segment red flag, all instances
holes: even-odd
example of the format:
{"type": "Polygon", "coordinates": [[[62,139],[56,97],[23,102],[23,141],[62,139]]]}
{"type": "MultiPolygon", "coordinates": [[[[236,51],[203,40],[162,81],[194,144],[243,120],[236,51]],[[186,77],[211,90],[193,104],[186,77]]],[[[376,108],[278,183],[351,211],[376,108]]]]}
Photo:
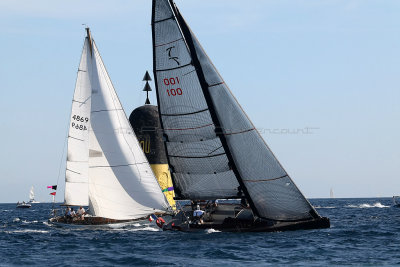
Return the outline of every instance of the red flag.
{"type": "Polygon", "coordinates": [[[49,194],[55,196],[56,194],[56,192],[53,192],[49,194]]]}
{"type": "Polygon", "coordinates": [[[54,186],[48,186],[46,187],[52,189],[57,190],[57,185],[52,185],[54,186]]]}

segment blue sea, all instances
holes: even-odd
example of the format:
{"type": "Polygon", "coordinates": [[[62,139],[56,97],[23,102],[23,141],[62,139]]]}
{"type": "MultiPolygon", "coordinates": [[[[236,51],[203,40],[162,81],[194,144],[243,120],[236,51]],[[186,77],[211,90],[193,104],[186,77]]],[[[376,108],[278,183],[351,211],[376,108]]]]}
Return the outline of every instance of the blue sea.
{"type": "Polygon", "coordinates": [[[130,265],[159,266],[164,265],[187,266],[263,265],[278,266],[323,266],[330,265],[387,266],[400,265],[400,208],[393,207],[390,198],[368,198],[366,199],[312,199],[311,201],[321,215],[331,218],[331,229],[268,233],[225,233],[212,230],[197,233],[165,232],[159,230],[155,224],[147,221],[124,224],[97,226],[55,226],[47,222],[51,209],[51,203],[33,204],[32,209],[16,209],[14,204],[0,204],[0,266],[22,265],[103,266],[130,265]]]}

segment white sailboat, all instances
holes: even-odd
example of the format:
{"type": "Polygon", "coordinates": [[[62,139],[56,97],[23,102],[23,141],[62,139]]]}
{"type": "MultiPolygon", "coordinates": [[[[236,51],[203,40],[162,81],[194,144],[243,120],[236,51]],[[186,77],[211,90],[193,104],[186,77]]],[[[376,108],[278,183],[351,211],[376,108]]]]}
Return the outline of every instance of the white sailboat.
{"type": "Polygon", "coordinates": [[[29,193],[30,198],[29,203],[34,203],[32,204],[39,203],[41,202],[35,200],[34,187],[32,184],[30,191],[30,195],[29,193]]]}
{"type": "Polygon", "coordinates": [[[154,213],[165,213],[170,207],[136,138],[109,77],[96,45],[92,37],[88,27],[79,67],[72,106],[68,142],[68,147],[65,182],[65,198],[64,205],[71,206],[89,206],[90,216],[85,216],[83,220],[74,220],[61,216],[53,218],[49,221],[58,222],[71,222],[79,224],[100,224],[143,219],[154,213]]]}

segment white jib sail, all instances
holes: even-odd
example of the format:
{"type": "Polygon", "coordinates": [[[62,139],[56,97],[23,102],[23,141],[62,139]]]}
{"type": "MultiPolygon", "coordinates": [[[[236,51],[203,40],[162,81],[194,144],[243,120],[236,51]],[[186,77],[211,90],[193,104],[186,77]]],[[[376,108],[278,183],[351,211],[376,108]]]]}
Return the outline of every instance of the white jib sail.
{"type": "Polygon", "coordinates": [[[96,46],[92,40],[93,52],[93,60],[91,81],[92,85],[91,114],[91,128],[89,132],[89,199],[91,212],[96,216],[119,220],[137,219],[147,216],[151,213],[165,211],[169,206],[131,127],[102,61],[96,46]]]}
{"type": "Polygon", "coordinates": [[[91,87],[89,75],[90,75],[91,63],[89,41],[86,37],[78,70],[72,105],[68,138],[68,144],[66,170],[65,185],[65,205],[87,206],[89,204],[88,197],[88,163],[89,151],[88,144],[90,117],[91,95],[91,87]]]}

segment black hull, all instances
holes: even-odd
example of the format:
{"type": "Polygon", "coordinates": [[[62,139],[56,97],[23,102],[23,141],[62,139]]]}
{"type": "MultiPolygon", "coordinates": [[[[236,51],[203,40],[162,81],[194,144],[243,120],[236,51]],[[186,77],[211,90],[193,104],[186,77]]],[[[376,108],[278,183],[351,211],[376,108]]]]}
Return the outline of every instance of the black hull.
{"type": "Polygon", "coordinates": [[[228,218],[221,224],[214,224],[210,223],[200,224],[188,224],[172,225],[173,221],[167,225],[163,226],[163,230],[191,232],[202,231],[209,229],[212,229],[224,232],[278,232],[285,231],[304,230],[319,229],[330,228],[330,219],[325,217],[321,217],[316,219],[304,221],[288,222],[275,222],[262,220],[254,221],[246,221],[228,218]]]}
{"type": "Polygon", "coordinates": [[[15,208],[24,209],[31,208],[30,204],[29,206],[27,205],[24,206],[18,206],[15,208]]]}

